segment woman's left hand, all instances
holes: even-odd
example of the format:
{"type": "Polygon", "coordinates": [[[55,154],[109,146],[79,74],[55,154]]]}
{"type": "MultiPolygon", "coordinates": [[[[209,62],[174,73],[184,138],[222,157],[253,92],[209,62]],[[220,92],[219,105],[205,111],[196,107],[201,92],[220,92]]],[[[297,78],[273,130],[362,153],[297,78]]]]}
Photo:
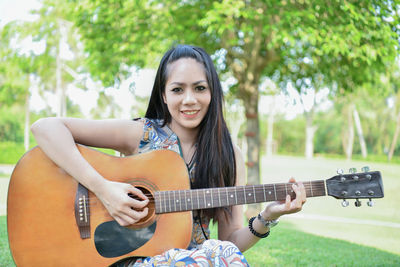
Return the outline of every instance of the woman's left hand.
{"type": "Polygon", "coordinates": [[[304,185],[300,182],[296,183],[295,179],[291,178],[288,183],[293,183],[292,188],[295,193],[296,197],[293,199],[291,199],[290,195],[287,195],[285,201],[277,201],[269,204],[261,214],[266,220],[272,220],[276,219],[285,214],[289,214],[294,213],[301,211],[303,205],[306,201],[306,194],[304,185]]]}

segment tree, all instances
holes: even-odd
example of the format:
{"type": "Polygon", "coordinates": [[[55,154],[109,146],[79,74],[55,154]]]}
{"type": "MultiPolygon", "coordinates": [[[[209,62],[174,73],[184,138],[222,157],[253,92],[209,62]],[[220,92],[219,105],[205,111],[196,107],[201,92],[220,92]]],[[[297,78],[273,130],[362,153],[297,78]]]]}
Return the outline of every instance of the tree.
{"type": "MultiPolygon", "coordinates": [[[[260,81],[264,76],[271,77],[284,66],[284,58],[304,58],[307,54],[315,63],[316,68],[324,66],[321,71],[328,81],[334,81],[337,77],[346,80],[354,80],[355,75],[348,76],[353,67],[381,67],[387,59],[393,58],[398,46],[398,17],[394,11],[399,5],[398,1],[303,1],[244,1],[240,0],[204,1],[113,1],[87,0],[86,1],[72,2],[77,24],[80,29],[88,56],[88,63],[91,73],[108,84],[112,84],[119,75],[128,75],[126,66],[136,65],[141,66],[153,64],[152,56],[157,55],[172,44],[181,42],[196,44],[206,48],[209,53],[213,54],[221,72],[228,72],[238,81],[231,89],[243,103],[245,110],[246,123],[248,180],[249,185],[260,183],[259,174],[260,143],[258,106],[260,81]],[[297,48],[301,42],[300,54],[291,54],[292,50],[297,48]],[[337,71],[342,72],[342,76],[336,76],[337,71]]],[[[346,85],[341,81],[339,87],[345,91],[355,89],[346,85]]],[[[360,75],[368,75],[368,68],[364,68],[360,75]]]]}
{"type": "Polygon", "coordinates": [[[37,14],[39,18],[32,23],[25,23],[25,29],[21,32],[26,36],[32,36],[32,39],[37,42],[43,42],[45,47],[44,52],[36,56],[35,60],[38,62],[36,71],[40,79],[40,83],[43,90],[56,92],[57,100],[56,116],[67,116],[67,99],[66,92],[68,84],[73,83],[81,87],[85,88],[85,84],[78,78],[79,74],[85,72],[85,69],[81,67],[84,56],[80,48],[79,37],[73,23],[70,21],[69,6],[65,1],[56,1],[44,0],[42,7],[38,10],[33,11],[33,14],[37,14]]]}
{"type": "Polygon", "coordinates": [[[23,55],[13,44],[17,43],[22,40],[19,32],[22,26],[15,22],[11,22],[1,29],[0,50],[0,106],[20,105],[25,107],[24,145],[26,150],[28,150],[29,146],[30,107],[30,89],[33,79],[32,72],[33,74],[34,64],[32,52],[23,55]]]}

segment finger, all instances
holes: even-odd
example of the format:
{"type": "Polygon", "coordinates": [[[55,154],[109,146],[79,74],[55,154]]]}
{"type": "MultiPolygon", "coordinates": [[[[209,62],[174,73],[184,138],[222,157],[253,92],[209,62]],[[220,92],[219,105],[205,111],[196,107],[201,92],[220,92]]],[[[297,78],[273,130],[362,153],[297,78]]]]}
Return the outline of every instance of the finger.
{"type": "Polygon", "coordinates": [[[148,200],[147,196],[139,189],[133,186],[128,187],[129,193],[131,193],[135,195],[143,200],[148,200]]]}
{"type": "Polygon", "coordinates": [[[294,184],[292,186],[293,191],[295,191],[296,197],[293,202],[294,206],[294,207],[296,210],[300,210],[302,206],[303,202],[303,198],[302,193],[298,185],[294,184]]]}
{"type": "Polygon", "coordinates": [[[130,209],[126,211],[126,215],[133,219],[134,220],[133,224],[134,223],[138,221],[147,216],[148,212],[148,208],[147,207],[142,210],[138,210],[130,209]]]}
{"type": "Polygon", "coordinates": [[[127,204],[132,208],[136,210],[137,209],[142,209],[148,205],[149,201],[148,199],[146,200],[139,200],[131,198],[130,198],[127,204]]]}
{"type": "Polygon", "coordinates": [[[290,195],[288,195],[286,196],[285,205],[285,210],[288,211],[290,210],[291,204],[291,199],[290,195]]]}
{"type": "Polygon", "coordinates": [[[289,183],[295,183],[296,181],[294,177],[292,177],[289,179],[289,183]]]}
{"type": "Polygon", "coordinates": [[[300,190],[302,198],[302,203],[304,204],[306,201],[307,197],[305,187],[303,183],[302,182],[298,182],[297,184],[300,190]]]}

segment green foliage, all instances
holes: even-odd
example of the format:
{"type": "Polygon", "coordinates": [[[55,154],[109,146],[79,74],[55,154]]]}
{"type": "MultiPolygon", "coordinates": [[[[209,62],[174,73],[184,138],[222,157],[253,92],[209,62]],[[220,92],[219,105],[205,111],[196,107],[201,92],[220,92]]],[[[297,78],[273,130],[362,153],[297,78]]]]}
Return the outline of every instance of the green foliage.
{"type": "Polygon", "coordinates": [[[27,89],[29,86],[29,72],[26,71],[29,67],[30,61],[29,57],[19,55],[18,52],[13,49],[11,44],[18,36],[18,31],[19,27],[17,23],[10,23],[0,29],[0,108],[4,105],[11,105],[17,102],[23,102],[27,93],[27,89]]]}
{"type": "Polygon", "coordinates": [[[23,143],[5,142],[0,142],[0,151],[2,151],[2,153],[0,153],[0,163],[3,164],[16,164],[25,152],[24,144],[23,143]]]}
{"type": "Polygon", "coordinates": [[[305,121],[303,117],[298,117],[290,121],[282,120],[277,120],[274,126],[274,138],[278,144],[278,153],[303,155],[304,147],[305,129],[305,121]]]}
{"type": "Polygon", "coordinates": [[[24,113],[20,106],[16,106],[11,107],[13,108],[5,107],[0,108],[0,139],[3,143],[5,141],[16,142],[23,142],[23,133],[24,113]]]}
{"type": "Polygon", "coordinates": [[[316,115],[315,123],[318,127],[314,139],[314,149],[315,153],[320,154],[343,154],[342,145],[341,133],[343,124],[343,119],[334,109],[326,113],[320,113],[316,115]]]}

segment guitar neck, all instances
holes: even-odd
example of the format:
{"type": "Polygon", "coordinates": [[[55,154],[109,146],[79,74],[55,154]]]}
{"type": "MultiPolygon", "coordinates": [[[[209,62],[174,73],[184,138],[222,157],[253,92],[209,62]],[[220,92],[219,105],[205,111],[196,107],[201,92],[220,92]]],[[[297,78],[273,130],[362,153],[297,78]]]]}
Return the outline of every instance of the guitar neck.
{"type": "MultiPolygon", "coordinates": [[[[285,200],[288,194],[294,199],[295,193],[293,192],[291,183],[279,183],[277,184],[270,184],[254,185],[231,187],[225,187],[205,189],[184,190],[172,191],[160,191],[154,193],[156,214],[204,209],[256,203],[285,200]]],[[[313,181],[303,182],[306,190],[306,197],[326,196],[325,183],[324,179],[313,181]]]]}

